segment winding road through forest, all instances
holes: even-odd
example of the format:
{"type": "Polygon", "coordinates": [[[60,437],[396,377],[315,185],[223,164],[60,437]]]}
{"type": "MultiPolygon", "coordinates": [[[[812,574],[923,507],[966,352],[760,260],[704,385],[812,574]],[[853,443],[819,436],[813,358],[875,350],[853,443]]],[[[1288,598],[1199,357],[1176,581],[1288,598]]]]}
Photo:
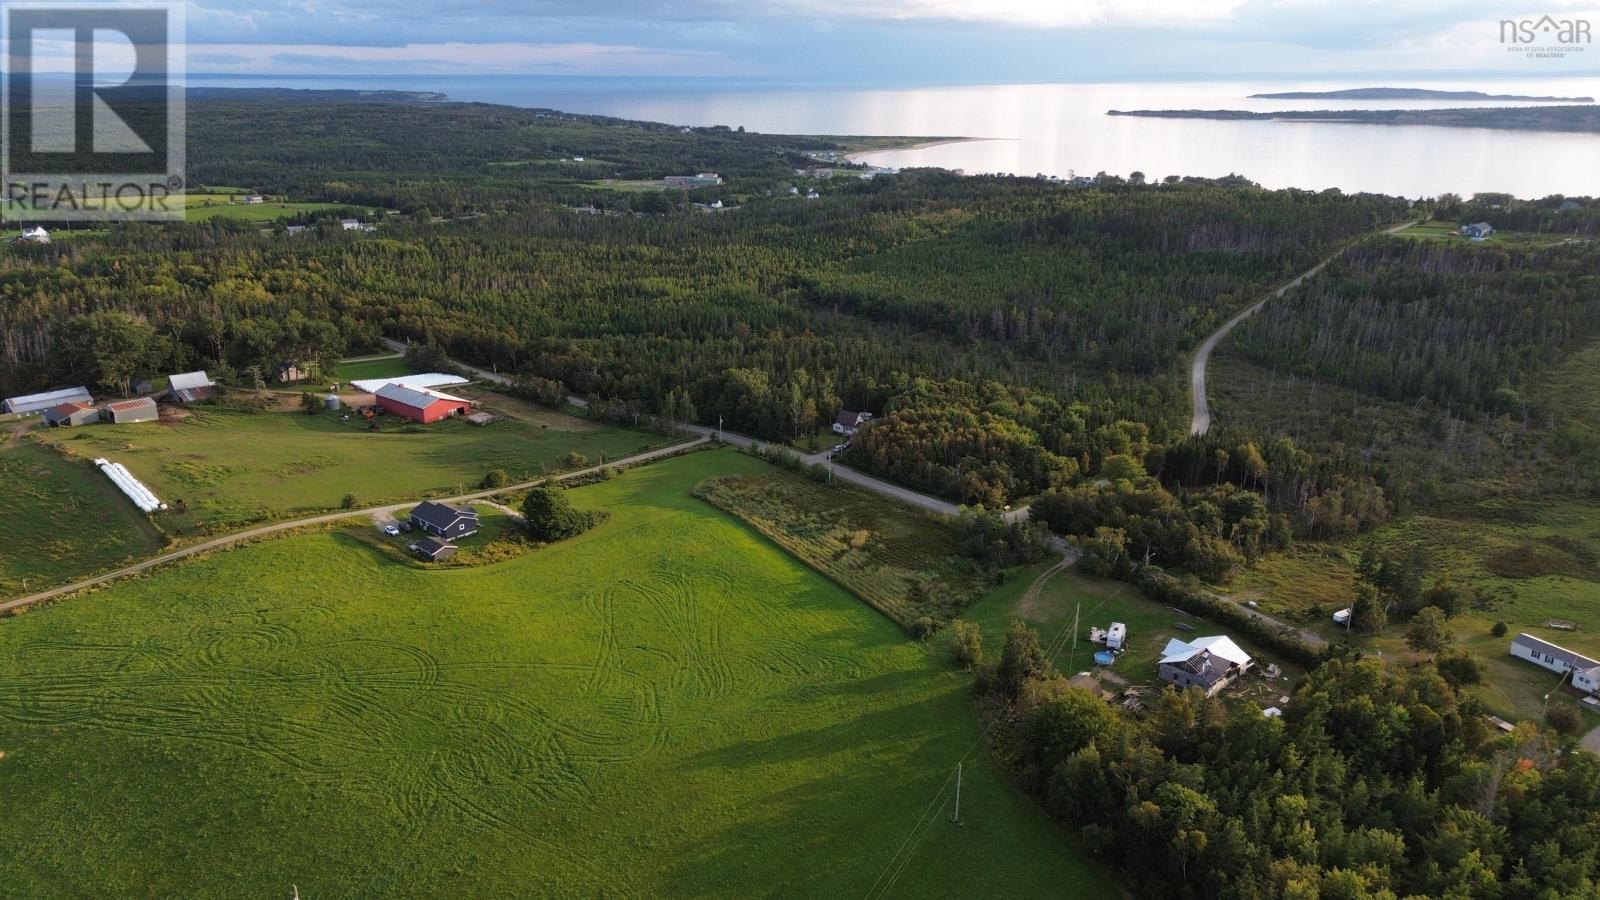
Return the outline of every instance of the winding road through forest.
{"type": "MultiPolygon", "coordinates": [[[[1214,349],[1238,324],[1260,311],[1269,301],[1281,297],[1319,272],[1347,248],[1342,245],[1339,250],[1329,255],[1311,268],[1273,290],[1249,307],[1229,319],[1202,341],[1193,358],[1191,365],[1192,414],[1190,434],[1203,435],[1209,431],[1211,420],[1207,397],[1206,372],[1209,360],[1214,349]]],[[[1392,235],[1419,223],[1417,219],[1384,230],[1383,234],[1392,235]]]]}

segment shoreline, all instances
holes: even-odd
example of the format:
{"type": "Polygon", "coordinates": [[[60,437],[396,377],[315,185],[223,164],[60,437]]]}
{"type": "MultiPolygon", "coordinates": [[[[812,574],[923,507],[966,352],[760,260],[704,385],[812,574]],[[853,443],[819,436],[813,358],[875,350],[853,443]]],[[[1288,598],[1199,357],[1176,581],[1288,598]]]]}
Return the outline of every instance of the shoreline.
{"type": "Polygon", "coordinates": [[[941,138],[903,146],[893,147],[884,147],[854,151],[844,154],[843,159],[852,162],[860,162],[860,157],[880,153],[929,149],[935,147],[968,142],[996,140],[1015,140],[1011,139],[978,137],[957,137],[955,138],[941,138]]]}

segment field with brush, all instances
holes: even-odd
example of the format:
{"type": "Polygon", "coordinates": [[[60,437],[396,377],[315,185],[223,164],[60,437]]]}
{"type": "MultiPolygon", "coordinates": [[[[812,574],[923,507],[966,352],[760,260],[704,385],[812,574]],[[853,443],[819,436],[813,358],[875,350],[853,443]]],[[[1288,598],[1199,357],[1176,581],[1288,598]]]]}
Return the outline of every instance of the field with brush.
{"type": "Polygon", "coordinates": [[[157,523],[177,538],[187,538],[339,507],[346,492],[354,494],[362,506],[472,488],[489,470],[502,469],[515,481],[562,469],[572,452],[592,463],[623,456],[666,442],[661,436],[619,428],[598,428],[591,422],[551,414],[556,425],[503,418],[483,428],[455,419],[421,427],[386,417],[381,431],[368,431],[360,417],[332,413],[250,412],[218,407],[198,407],[187,418],[123,426],[102,425],[76,429],[59,440],[64,451],[83,458],[105,457],[124,464],[173,508],[157,515],[157,523]]]}
{"type": "Polygon", "coordinates": [[[735,516],[906,628],[924,615],[943,621],[958,614],[992,584],[993,574],[960,554],[952,528],[937,518],[849,486],[819,484],[796,472],[778,471],[763,474],[711,479],[697,489],[696,494],[735,516]]]}
{"type": "Polygon", "coordinates": [[[45,449],[26,442],[0,447],[0,484],[4,484],[4,513],[0,518],[0,598],[43,588],[149,555],[161,546],[160,534],[99,470],[86,462],[70,461],[45,449]]]}
{"type": "Polygon", "coordinates": [[[364,896],[1117,897],[1116,889],[982,756],[967,676],[747,527],[691,494],[709,476],[762,474],[764,463],[726,450],[689,455],[569,492],[576,506],[610,510],[610,520],[580,537],[500,563],[432,572],[401,564],[337,532],[300,535],[232,550],[0,622],[0,846],[0,892],[18,896],[275,896],[296,886],[304,897],[364,896]],[[934,798],[967,752],[959,829],[934,798]]]}

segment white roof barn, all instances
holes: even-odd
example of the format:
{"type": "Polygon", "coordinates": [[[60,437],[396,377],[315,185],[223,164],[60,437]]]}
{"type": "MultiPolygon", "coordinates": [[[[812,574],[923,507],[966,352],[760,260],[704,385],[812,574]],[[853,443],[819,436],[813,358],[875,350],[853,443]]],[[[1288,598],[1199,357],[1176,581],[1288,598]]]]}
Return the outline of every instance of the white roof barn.
{"type": "Polygon", "coordinates": [[[438,400],[444,400],[463,403],[470,402],[463,398],[424,388],[414,388],[392,383],[384,386],[375,392],[375,396],[395,401],[419,409],[425,408],[438,400]]]}
{"type": "Polygon", "coordinates": [[[1179,662],[1190,658],[1201,651],[1207,652],[1212,656],[1234,665],[1245,666],[1251,662],[1251,657],[1226,635],[1217,635],[1196,638],[1186,642],[1175,638],[1170,640],[1163,652],[1162,662],[1179,662]]]}
{"type": "Polygon", "coordinates": [[[55,406],[70,402],[89,405],[94,402],[86,387],[78,386],[6,399],[3,404],[3,411],[20,415],[38,413],[55,406]]]}
{"type": "Polygon", "coordinates": [[[201,389],[215,386],[204,370],[185,373],[169,375],[169,387],[175,391],[201,389]]]}
{"type": "Polygon", "coordinates": [[[349,383],[357,389],[369,393],[375,393],[390,384],[420,390],[452,385],[467,384],[468,380],[459,376],[445,373],[424,373],[386,378],[364,379],[353,380],[349,383]]]}

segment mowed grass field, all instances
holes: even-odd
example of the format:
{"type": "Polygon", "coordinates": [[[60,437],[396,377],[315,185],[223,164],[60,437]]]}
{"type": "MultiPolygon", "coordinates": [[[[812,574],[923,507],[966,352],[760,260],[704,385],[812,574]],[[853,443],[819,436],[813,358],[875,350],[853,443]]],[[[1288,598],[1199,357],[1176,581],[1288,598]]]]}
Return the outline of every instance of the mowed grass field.
{"type": "Polygon", "coordinates": [[[87,463],[70,461],[41,447],[24,442],[7,446],[0,440],[0,545],[0,598],[36,590],[149,555],[161,546],[160,535],[102,473],[87,463]]]}
{"type": "Polygon", "coordinates": [[[414,373],[411,367],[402,356],[393,356],[340,362],[334,371],[331,380],[346,385],[355,380],[402,376],[414,373]]]}
{"type": "Polygon", "coordinates": [[[618,458],[667,441],[658,435],[609,427],[555,414],[538,423],[504,418],[482,428],[457,419],[403,428],[390,419],[382,432],[369,432],[358,415],[345,420],[335,413],[247,412],[202,405],[186,419],[122,426],[103,425],[74,429],[61,443],[71,454],[89,458],[104,457],[124,464],[173,508],[157,515],[157,523],[175,537],[186,538],[338,507],[346,493],[353,493],[362,506],[472,488],[489,470],[502,469],[515,481],[559,470],[567,454],[577,452],[591,462],[618,458]]]}
{"type": "Polygon", "coordinates": [[[908,842],[951,770],[979,739],[966,675],[757,534],[690,493],[707,476],[763,472],[763,463],[726,450],[692,454],[570,492],[577,506],[609,509],[610,520],[581,537],[509,561],[472,569],[419,571],[337,534],[300,535],[230,551],[0,622],[0,847],[0,883],[11,896],[274,896],[297,884],[302,896],[864,897],[904,844],[910,856],[889,897],[1116,897],[1118,892],[980,754],[966,757],[961,828],[942,809],[908,842]]]}

